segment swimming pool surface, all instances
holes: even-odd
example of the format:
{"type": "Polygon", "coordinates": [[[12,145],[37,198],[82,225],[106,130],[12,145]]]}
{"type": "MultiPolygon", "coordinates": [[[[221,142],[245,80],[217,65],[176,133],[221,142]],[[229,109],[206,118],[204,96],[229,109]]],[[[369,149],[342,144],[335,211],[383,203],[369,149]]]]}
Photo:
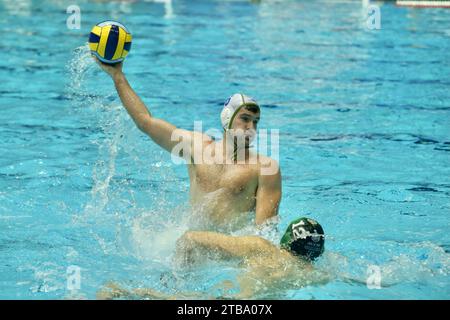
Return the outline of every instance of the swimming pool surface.
{"type": "Polygon", "coordinates": [[[164,118],[183,128],[192,129],[194,120],[203,120],[204,129],[220,127],[219,113],[226,98],[236,92],[244,92],[262,103],[261,128],[280,129],[280,161],[283,179],[283,195],[280,211],[280,231],[295,217],[306,215],[319,220],[327,235],[326,252],[317,267],[365,280],[372,265],[378,266],[385,288],[369,289],[366,285],[335,280],[327,284],[272,293],[278,299],[449,299],[450,293],[450,15],[448,10],[399,8],[391,3],[381,3],[381,30],[367,30],[360,1],[226,1],[194,1],[109,3],[78,1],[82,13],[81,30],[66,29],[67,8],[73,1],[0,1],[0,267],[0,299],[61,299],[72,297],[95,299],[95,292],[109,279],[132,287],[149,286],[165,292],[192,290],[211,293],[219,282],[237,275],[234,267],[219,262],[181,275],[173,270],[171,259],[176,238],[185,231],[189,184],[186,167],[172,163],[169,156],[137,130],[118,100],[111,81],[94,65],[84,47],[92,25],[111,18],[123,22],[134,35],[132,50],[123,67],[130,81],[155,116],[164,118]],[[81,289],[71,293],[67,286],[67,267],[81,267],[81,289]]]}

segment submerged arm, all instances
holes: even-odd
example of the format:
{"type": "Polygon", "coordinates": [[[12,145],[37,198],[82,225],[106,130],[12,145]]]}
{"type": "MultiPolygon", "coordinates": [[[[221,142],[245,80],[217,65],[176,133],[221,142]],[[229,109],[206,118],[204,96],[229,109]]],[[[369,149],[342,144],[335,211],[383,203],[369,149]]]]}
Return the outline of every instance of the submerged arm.
{"type": "Polygon", "coordinates": [[[196,292],[179,292],[175,294],[169,294],[162,292],[156,290],[151,288],[138,288],[129,290],[129,289],[124,288],[117,284],[112,282],[108,282],[102,289],[97,292],[96,297],[99,300],[126,299],[136,299],[134,298],[157,300],[166,300],[189,299],[195,299],[204,298],[203,294],[196,292]]]}

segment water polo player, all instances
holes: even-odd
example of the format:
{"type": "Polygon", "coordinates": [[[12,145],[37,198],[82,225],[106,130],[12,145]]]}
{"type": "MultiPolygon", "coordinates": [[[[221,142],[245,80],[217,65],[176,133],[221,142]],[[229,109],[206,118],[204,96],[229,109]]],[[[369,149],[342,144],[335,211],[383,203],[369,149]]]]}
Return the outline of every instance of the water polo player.
{"type": "Polygon", "coordinates": [[[188,159],[187,164],[190,181],[190,195],[196,222],[201,221],[198,226],[211,230],[230,230],[230,223],[235,222],[231,228],[237,228],[242,227],[242,221],[248,221],[252,219],[259,225],[268,219],[277,215],[281,196],[281,177],[278,163],[273,159],[257,154],[248,148],[254,136],[260,116],[260,108],[258,103],[253,99],[242,94],[235,94],[227,100],[220,116],[223,128],[223,139],[216,141],[202,132],[190,131],[178,128],[166,121],[155,117],[151,114],[144,103],[130,86],[125,75],[122,71],[123,62],[112,65],[105,64],[94,58],[105,72],[111,76],[123,105],[139,129],[145,133],[156,143],[165,150],[173,153],[182,141],[184,148],[180,151],[176,151],[176,155],[188,159]],[[205,155],[205,150],[210,150],[213,161],[201,161],[205,155]],[[196,157],[199,153],[202,157],[196,157]]]}
{"type": "MultiPolygon", "coordinates": [[[[232,236],[216,232],[200,231],[188,231],[177,241],[176,258],[179,264],[191,266],[200,263],[205,263],[208,259],[223,260],[238,260],[245,271],[237,277],[237,292],[228,298],[249,299],[268,292],[273,293],[279,290],[287,290],[310,285],[324,284],[331,279],[331,275],[315,269],[312,262],[318,258],[324,252],[325,238],[324,231],[321,225],[315,220],[303,217],[295,220],[290,223],[281,239],[279,246],[275,245],[263,238],[256,236],[232,236]]],[[[98,297],[104,299],[125,296],[135,296],[158,299],[175,298],[198,298],[200,293],[181,293],[175,297],[149,289],[138,289],[131,291],[126,290],[114,284],[100,291],[98,297]]]]}

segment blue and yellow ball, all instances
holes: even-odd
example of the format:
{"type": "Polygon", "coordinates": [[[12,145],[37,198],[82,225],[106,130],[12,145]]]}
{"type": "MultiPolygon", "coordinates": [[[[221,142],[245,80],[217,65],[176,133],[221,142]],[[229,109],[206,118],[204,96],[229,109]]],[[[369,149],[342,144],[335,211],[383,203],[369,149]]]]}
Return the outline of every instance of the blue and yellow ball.
{"type": "Polygon", "coordinates": [[[123,61],[131,49],[132,37],[130,33],[126,27],[120,23],[115,21],[105,21],[94,26],[90,33],[89,42],[89,46],[92,54],[96,56],[101,61],[108,64],[114,64],[123,61]]]}

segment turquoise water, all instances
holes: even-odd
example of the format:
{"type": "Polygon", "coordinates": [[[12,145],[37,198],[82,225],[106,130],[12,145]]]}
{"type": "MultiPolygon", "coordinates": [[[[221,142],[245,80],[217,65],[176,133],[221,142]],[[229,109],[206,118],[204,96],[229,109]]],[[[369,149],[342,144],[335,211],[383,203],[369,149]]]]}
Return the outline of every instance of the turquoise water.
{"type": "Polygon", "coordinates": [[[155,115],[190,130],[194,120],[203,120],[205,130],[220,127],[219,113],[226,97],[241,90],[262,103],[261,128],[280,129],[280,161],[283,178],[283,196],[280,211],[280,230],[299,215],[307,215],[319,220],[327,233],[326,254],[316,263],[319,268],[365,280],[371,264],[380,267],[383,289],[369,289],[366,285],[335,280],[327,284],[273,293],[279,299],[450,299],[450,200],[450,15],[448,9],[401,9],[390,3],[381,3],[381,30],[367,30],[360,1],[262,1],[258,4],[247,1],[176,1],[172,3],[126,2],[94,3],[77,0],[82,12],[81,30],[66,29],[66,8],[72,1],[0,1],[0,155],[0,299],[95,298],[95,292],[109,279],[131,287],[150,286],[162,291],[193,290],[210,293],[221,280],[234,278],[238,270],[232,265],[217,263],[189,272],[175,271],[171,260],[175,239],[187,229],[188,177],[185,166],[172,164],[168,155],[137,130],[118,101],[111,81],[92,63],[84,47],[91,25],[110,18],[122,21],[134,35],[133,47],[124,67],[131,83],[155,115]],[[81,268],[81,289],[72,293],[67,286],[67,267],[74,265],[81,268]]]}

